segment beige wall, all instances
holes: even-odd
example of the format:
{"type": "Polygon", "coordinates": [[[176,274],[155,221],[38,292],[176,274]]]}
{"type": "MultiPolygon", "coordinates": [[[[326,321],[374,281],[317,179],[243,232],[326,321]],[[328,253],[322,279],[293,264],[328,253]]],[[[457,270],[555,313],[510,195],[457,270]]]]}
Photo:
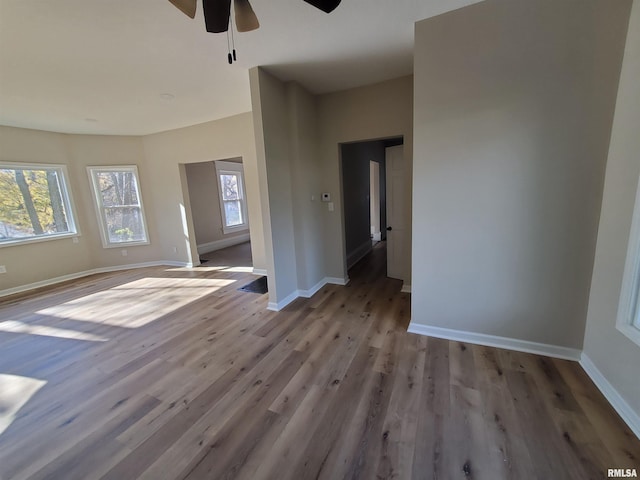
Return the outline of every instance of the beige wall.
{"type": "MultiPolygon", "coordinates": [[[[194,226],[195,237],[198,247],[221,240],[231,239],[235,237],[244,236],[248,233],[249,228],[224,234],[219,192],[219,185],[216,171],[215,162],[202,162],[198,163],[187,164],[185,168],[189,192],[191,210],[194,226]]],[[[229,159],[226,161],[235,161],[241,159],[229,159]]]]}
{"type": "Polygon", "coordinates": [[[640,385],[638,371],[640,363],[640,348],[615,328],[635,197],[640,173],[640,97],[638,83],[640,76],[640,3],[636,0],[633,5],[619,87],[605,179],[604,191],[585,334],[584,352],[637,415],[640,415],[640,385]]]}
{"type": "Polygon", "coordinates": [[[511,0],[489,0],[415,24],[415,125],[412,323],[530,341],[573,348],[582,346],[607,151],[630,2],[590,0],[570,2],[511,0]]]}
{"type": "Polygon", "coordinates": [[[123,257],[120,248],[103,248],[100,236],[86,168],[93,165],[133,164],[138,166],[143,200],[145,203],[151,196],[151,183],[149,182],[141,139],[137,137],[64,135],[56,133],[0,126],[0,159],[5,161],[65,164],[69,175],[69,188],[73,197],[77,227],[80,231],[77,244],[70,238],[66,238],[19,245],[0,247],[0,264],[6,265],[7,273],[0,276],[0,291],[96,268],[122,265],[158,260],[158,233],[153,209],[146,208],[147,226],[151,244],[142,246],[126,246],[128,257],[123,257]]]}
{"type": "Polygon", "coordinates": [[[226,159],[239,157],[243,159],[249,216],[253,263],[255,268],[265,268],[265,258],[258,190],[258,179],[252,118],[251,113],[247,113],[211,122],[143,137],[145,152],[150,172],[149,176],[153,186],[152,198],[154,207],[157,213],[159,228],[163,233],[160,240],[163,259],[198,263],[193,220],[189,209],[183,208],[188,201],[188,188],[183,188],[180,178],[187,175],[180,165],[226,159]],[[174,246],[179,250],[176,254],[173,250],[174,246]]]}
{"type": "MultiPolygon", "coordinates": [[[[271,302],[277,304],[300,292],[311,290],[325,279],[340,281],[347,277],[340,167],[340,143],[404,136],[407,147],[405,151],[407,163],[411,165],[412,127],[412,76],[375,85],[322,96],[313,96],[295,83],[284,83],[263,69],[257,68],[250,71],[258,164],[264,173],[260,186],[263,197],[263,217],[269,225],[265,232],[271,231],[271,243],[266,239],[267,258],[272,258],[275,269],[269,267],[269,285],[271,302]],[[321,192],[330,192],[335,206],[334,212],[328,211],[327,204],[320,201],[321,192]]],[[[409,201],[411,188],[409,184],[406,193],[409,201]]],[[[410,273],[408,268],[405,283],[409,283],[410,273]]],[[[408,245],[405,250],[409,255],[410,249],[408,245]]]]}
{"type": "MultiPolygon", "coordinates": [[[[330,193],[335,204],[335,212],[329,212],[325,207],[322,212],[324,229],[323,241],[325,252],[326,276],[346,279],[345,241],[340,167],[340,144],[355,141],[361,141],[403,136],[405,161],[409,169],[407,178],[411,178],[411,167],[413,159],[413,76],[408,76],[378,84],[319,96],[318,101],[319,151],[323,172],[322,191],[330,193]]],[[[407,233],[407,244],[404,249],[409,257],[411,250],[411,229],[407,233]]],[[[404,284],[411,284],[411,267],[407,266],[404,280],[404,284]]],[[[411,184],[406,190],[407,200],[405,204],[411,206],[411,184]]],[[[412,218],[410,207],[407,212],[408,218],[412,218]]]]}
{"type": "Polygon", "coordinates": [[[258,162],[262,177],[261,187],[264,191],[269,209],[262,214],[267,216],[269,228],[265,229],[265,236],[270,234],[271,242],[266,244],[269,249],[266,256],[272,260],[271,264],[268,260],[268,281],[270,301],[273,307],[296,295],[298,288],[292,194],[292,171],[290,155],[290,133],[289,113],[287,103],[287,89],[284,83],[260,68],[255,68],[250,71],[250,80],[258,162]]]}
{"type": "Polygon", "coordinates": [[[0,247],[0,264],[7,266],[7,274],[0,274],[0,290],[12,289],[62,276],[99,268],[148,262],[170,261],[188,263],[197,258],[192,220],[188,210],[180,207],[188,203],[182,193],[188,194],[184,172],[180,171],[179,165],[189,163],[241,157],[244,163],[252,241],[254,268],[265,268],[264,252],[253,129],[251,114],[248,113],[213,122],[145,137],[70,135],[0,126],[0,160],[14,162],[51,163],[66,165],[80,233],[77,244],[67,238],[15,246],[0,247]],[[150,245],[126,247],[128,255],[123,257],[120,248],[103,249],[101,241],[86,169],[88,165],[134,164],[138,166],[142,193],[150,239],[150,245]]]}
{"type": "Polygon", "coordinates": [[[290,143],[292,178],[292,194],[296,251],[296,262],[298,270],[298,289],[309,290],[326,276],[324,260],[322,215],[324,206],[320,200],[322,171],[318,156],[317,98],[296,84],[291,82],[287,87],[289,114],[290,143]]]}
{"type": "Polygon", "coordinates": [[[159,241],[162,234],[158,229],[157,214],[151,202],[153,186],[151,181],[141,138],[130,136],[66,135],[69,148],[69,166],[83,175],[74,190],[74,195],[78,192],[81,200],[76,199],[76,205],[82,202],[89,213],[83,223],[83,232],[87,230],[88,247],[91,254],[91,261],[93,268],[107,267],[155,261],[162,259],[159,241]],[[138,246],[126,246],[127,256],[123,257],[121,248],[103,248],[100,238],[97,218],[94,207],[86,167],[98,165],[137,165],[140,185],[150,244],[138,246]]]}
{"type": "Polygon", "coordinates": [[[74,244],[71,238],[67,238],[15,246],[0,247],[0,264],[6,265],[7,273],[0,275],[0,290],[11,288],[47,279],[70,274],[91,268],[92,264],[90,245],[95,241],[100,241],[99,236],[93,238],[87,226],[87,222],[92,213],[91,198],[83,198],[78,187],[80,183],[86,181],[87,175],[82,167],[77,168],[69,166],[70,158],[68,137],[60,134],[0,126],[0,160],[5,161],[63,164],[68,165],[69,187],[73,195],[76,214],[76,222],[81,230],[78,244],[74,244]]]}

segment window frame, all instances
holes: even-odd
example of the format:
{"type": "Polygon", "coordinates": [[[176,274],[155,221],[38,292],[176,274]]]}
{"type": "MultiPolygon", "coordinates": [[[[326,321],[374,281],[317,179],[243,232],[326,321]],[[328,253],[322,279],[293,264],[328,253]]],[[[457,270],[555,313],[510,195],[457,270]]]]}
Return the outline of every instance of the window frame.
{"type": "Polygon", "coordinates": [[[61,186],[61,198],[65,208],[66,220],[69,230],[66,232],[19,238],[5,241],[0,241],[0,248],[69,238],[82,236],[76,220],[76,210],[74,205],[73,196],[70,185],[67,166],[63,164],[41,163],[6,162],[2,161],[0,164],[0,169],[41,170],[56,170],[59,174],[58,178],[61,186]]]}
{"type": "Polygon", "coordinates": [[[87,171],[92,192],[93,201],[98,222],[103,248],[120,248],[132,246],[150,245],[149,231],[147,225],[145,210],[142,197],[142,189],[137,165],[110,165],[108,166],[88,166],[87,171]],[[97,179],[95,172],[130,172],[134,175],[137,191],[137,195],[141,213],[141,221],[145,237],[145,239],[141,240],[122,242],[111,242],[109,238],[107,219],[105,213],[105,208],[110,208],[104,206],[97,179]]]}
{"type": "Polygon", "coordinates": [[[639,177],[636,193],[631,227],[627,249],[624,272],[616,322],[616,328],[640,347],[640,179],[639,177]]]}
{"type": "Polygon", "coordinates": [[[249,230],[249,221],[247,213],[247,202],[243,164],[240,162],[235,162],[218,160],[214,162],[215,164],[217,186],[221,215],[223,235],[249,230]],[[226,211],[224,207],[225,201],[223,197],[221,178],[223,174],[230,174],[237,175],[240,180],[238,184],[239,194],[239,198],[243,223],[238,225],[227,226],[227,222],[226,211]]]}

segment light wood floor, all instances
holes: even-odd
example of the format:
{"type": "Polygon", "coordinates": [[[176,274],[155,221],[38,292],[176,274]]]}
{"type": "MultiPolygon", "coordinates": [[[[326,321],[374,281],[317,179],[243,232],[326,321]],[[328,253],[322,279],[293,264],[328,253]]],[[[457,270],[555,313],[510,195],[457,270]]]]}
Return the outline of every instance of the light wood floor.
{"type": "Polygon", "coordinates": [[[96,276],[0,302],[0,420],[0,477],[4,479],[253,479],[464,479],[604,479],[607,468],[640,467],[640,445],[576,363],[408,334],[410,295],[399,293],[400,282],[384,278],[384,243],[352,271],[348,287],[326,286],[311,299],[299,299],[280,313],[266,311],[267,296],[236,291],[255,277],[234,265],[248,265],[246,245],[213,255],[201,269],[151,268],[96,276]]]}

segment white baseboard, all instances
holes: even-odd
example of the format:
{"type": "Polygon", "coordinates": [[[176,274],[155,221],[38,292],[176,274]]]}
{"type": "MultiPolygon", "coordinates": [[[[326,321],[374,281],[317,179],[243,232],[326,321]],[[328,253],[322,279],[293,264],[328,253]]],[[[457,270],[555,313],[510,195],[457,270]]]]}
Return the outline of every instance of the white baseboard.
{"type": "Polygon", "coordinates": [[[132,264],[125,264],[121,265],[97,268],[60,276],[7,289],[0,290],[0,297],[2,297],[24,292],[35,289],[45,287],[95,274],[113,272],[132,269],[161,266],[182,267],[192,268],[192,265],[184,262],[168,261],[155,261],[153,262],[148,262],[132,264]]]}
{"type": "Polygon", "coordinates": [[[328,284],[332,284],[344,286],[348,284],[349,280],[348,278],[345,279],[333,277],[325,277],[315,285],[311,288],[307,290],[298,290],[298,296],[305,298],[310,298],[316,293],[323,287],[328,284]]]}
{"type": "Polygon", "coordinates": [[[281,310],[298,298],[299,294],[299,290],[296,290],[280,301],[278,302],[268,302],[267,310],[275,311],[279,311],[281,310]]]}
{"type": "Polygon", "coordinates": [[[328,283],[327,278],[324,278],[311,288],[307,290],[298,290],[298,295],[301,297],[306,298],[310,298],[328,283]]]}
{"type": "Polygon", "coordinates": [[[404,293],[411,293],[411,285],[405,284],[404,283],[401,289],[401,292],[404,293]]]}
{"type": "Polygon", "coordinates": [[[564,359],[578,361],[580,358],[581,351],[577,349],[510,338],[443,328],[418,324],[411,322],[408,329],[408,332],[422,335],[488,346],[564,359]]]}
{"type": "Polygon", "coordinates": [[[307,290],[303,290],[299,289],[293,292],[284,299],[279,302],[269,302],[267,309],[273,311],[279,311],[286,307],[289,304],[299,297],[310,298],[324,286],[328,284],[332,284],[344,286],[348,284],[350,278],[325,277],[314,286],[307,290]]]}
{"type": "Polygon", "coordinates": [[[325,277],[326,283],[331,284],[346,286],[349,282],[351,280],[347,277],[343,278],[335,277],[325,277]]]}
{"type": "Polygon", "coordinates": [[[249,232],[244,234],[218,240],[202,244],[197,245],[197,251],[199,255],[212,252],[218,250],[239,244],[244,243],[250,240],[250,236],[249,232]]]}
{"type": "Polygon", "coordinates": [[[348,254],[347,259],[347,268],[350,268],[357,263],[372,250],[372,243],[371,238],[356,248],[355,250],[348,254]]]}
{"type": "Polygon", "coordinates": [[[252,273],[256,275],[267,276],[267,271],[268,270],[264,269],[253,268],[252,273]]]}
{"type": "Polygon", "coordinates": [[[640,414],[634,411],[620,395],[617,390],[613,387],[586,354],[583,352],[580,359],[580,365],[604,396],[637,437],[640,439],[640,414]]]}

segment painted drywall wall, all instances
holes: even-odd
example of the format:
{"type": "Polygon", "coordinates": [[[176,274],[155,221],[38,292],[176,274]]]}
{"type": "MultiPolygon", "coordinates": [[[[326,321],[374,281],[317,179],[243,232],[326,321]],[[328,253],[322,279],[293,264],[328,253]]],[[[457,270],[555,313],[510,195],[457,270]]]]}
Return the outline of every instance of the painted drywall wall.
{"type": "Polygon", "coordinates": [[[415,24],[415,110],[413,252],[412,323],[575,348],[582,346],[607,151],[629,11],[630,1],[609,2],[590,0],[575,2],[489,0],[415,24]]]}
{"type": "MultiPolygon", "coordinates": [[[[267,260],[272,255],[275,275],[269,275],[270,301],[275,306],[296,295],[297,291],[312,290],[326,278],[347,279],[340,165],[340,144],[355,141],[397,137],[412,138],[412,76],[368,87],[315,97],[293,82],[284,83],[260,67],[250,71],[258,163],[261,179],[263,218],[272,239],[265,239],[267,260]],[[329,211],[327,203],[319,202],[321,192],[330,192],[335,211],[329,211]]],[[[411,146],[404,151],[410,165],[411,146]]],[[[410,204],[410,185],[407,189],[407,204],[410,204]]]]}
{"type": "Polygon", "coordinates": [[[320,201],[322,169],[318,159],[317,116],[317,99],[295,82],[286,83],[289,129],[291,171],[294,230],[298,286],[299,290],[310,290],[325,277],[322,215],[324,204],[320,201]]]}
{"type": "Polygon", "coordinates": [[[83,202],[89,210],[85,225],[87,226],[89,246],[93,268],[98,268],[157,261],[163,259],[159,240],[161,235],[158,229],[157,212],[150,200],[152,196],[153,187],[151,183],[141,138],[132,136],[70,135],[66,135],[69,148],[69,164],[76,170],[84,170],[84,176],[77,189],[83,202]],[[99,229],[91,191],[86,170],[86,166],[100,166],[103,165],[136,165],[138,169],[139,182],[150,244],[137,246],[126,246],[127,256],[123,257],[121,248],[103,248],[99,235],[99,229]]]}
{"type": "Polygon", "coordinates": [[[180,165],[213,161],[239,157],[243,159],[249,216],[252,254],[254,268],[265,269],[266,265],[263,232],[252,116],[250,112],[194,126],[146,136],[142,138],[149,169],[149,175],[152,186],[152,201],[162,235],[160,239],[162,259],[198,264],[198,260],[192,214],[185,206],[188,201],[188,185],[180,178],[187,173],[181,170],[180,165]]]}
{"type": "MultiPolygon", "coordinates": [[[[236,237],[244,237],[249,229],[224,234],[219,195],[219,185],[214,162],[202,162],[200,163],[186,164],[185,168],[189,192],[190,202],[196,240],[198,246],[236,237]]],[[[229,159],[226,161],[233,161],[241,159],[229,159]]]]}
{"type": "Polygon", "coordinates": [[[0,264],[6,265],[7,274],[0,274],[0,290],[7,289],[92,268],[90,247],[91,241],[87,222],[91,212],[91,199],[82,197],[79,190],[79,184],[86,181],[87,175],[83,169],[70,167],[68,137],[54,133],[0,126],[0,160],[14,162],[63,164],[68,166],[69,186],[72,193],[76,216],[76,223],[80,230],[79,243],[74,245],[71,238],[67,238],[22,245],[0,247],[0,264]]]}
{"type": "Polygon", "coordinates": [[[262,173],[263,205],[271,233],[271,254],[276,268],[269,270],[270,301],[273,307],[279,307],[299,293],[313,291],[325,281],[326,273],[324,253],[324,225],[323,214],[327,204],[320,202],[323,182],[323,167],[318,154],[318,125],[317,98],[294,82],[284,83],[260,67],[250,71],[258,163],[262,173]]]}
{"type": "Polygon", "coordinates": [[[296,296],[298,288],[298,275],[296,261],[292,195],[289,125],[286,88],[284,83],[261,68],[255,68],[250,71],[250,78],[257,158],[262,181],[261,188],[265,191],[269,210],[262,213],[269,218],[264,223],[270,227],[270,232],[265,228],[265,236],[270,236],[271,243],[267,245],[267,257],[273,259],[267,269],[269,296],[272,308],[287,303],[286,299],[296,296]]]}
{"type": "Polygon", "coordinates": [[[0,274],[0,291],[94,269],[149,262],[170,261],[188,263],[198,259],[190,210],[182,192],[188,193],[185,175],[179,168],[181,164],[242,157],[244,162],[254,267],[265,268],[265,256],[252,119],[251,114],[244,114],[174,131],[142,137],[71,135],[0,126],[0,160],[14,162],[49,163],[66,165],[79,229],[78,244],[67,238],[29,244],[0,247],[0,264],[6,266],[7,274],[0,274]],[[86,166],[137,164],[150,240],[151,244],[142,246],[126,246],[127,256],[123,258],[120,248],[103,248],[101,241],[86,166]]]}
{"type": "MultiPolygon", "coordinates": [[[[327,276],[339,278],[347,278],[347,270],[345,254],[345,237],[341,185],[340,144],[394,137],[404,137],[406,165],[410,167],[408,173],[410,179],[413,153],[413,76],[408,76],[377,84],[318,96],[319,154],[323,170],[322,190],[331,193],[336,208],[333,212],[323,209],[323,214],[325,259],[327,276]]],[[[407,185],[406,193],[408,209],[406,218],[411,218],[411,185],[407,185]]],[[[409,257],[411,250],[411,233],[408,232],[405,250],[409,257]]],[[[408,268],[404,280],[404,284],[411,284],[411,272],[408,268]]]]}
{"type": "Polygon", "coordinates": [[[584,352],[612,386],[634,411],[640,417],[640,384],[638,380],[638,366],[640,362],[640,347],[618,331],[615,327],[635,197],[640,173],[640,138],[638,134],[640,123],[640,97],[638,89],[638,79],[640,75],[640,3],[636,0],[633,4],[619,86],[607,165],[602,206],[595,257],[584,344],[584,352]]]}
{"type": "Polygon", "coordinates": [[[107,267],[158,260],[158,233],[153,208],[146,208],[147,226],[151,244],[140,246],[126,246],[128,257],[123,257],[120,248],[103,248],[101,241],[86,166],[102,165],[133,164],[138,166],[143,203],[151,197],[151,185],[148,181],[142,142],[139,137],[71,135],[0,126],[0,159],[12,162],[39,163],[49,163],[66,165],[69,177],[69,188],[72,194],[77,226],[80,231],[77,244],[70,238],[66,238],[27,244],[0,247],[0,264],[6,265],[7,273],[0,275],[0,290],[11,289],[96,268],[107,267]]]}

